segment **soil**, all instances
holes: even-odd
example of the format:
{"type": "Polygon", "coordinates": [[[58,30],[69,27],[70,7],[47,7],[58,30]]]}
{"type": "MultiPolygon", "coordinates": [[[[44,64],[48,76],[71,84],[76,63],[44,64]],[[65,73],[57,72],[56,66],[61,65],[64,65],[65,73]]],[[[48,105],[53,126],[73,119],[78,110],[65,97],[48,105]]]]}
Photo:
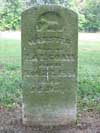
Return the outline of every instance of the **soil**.
{"type": "Polygon", "coordinates": [[[90,112],[86,111],[82,112],[78,117],[78,121],[76,125],[66,126],[60,127],[60,125],[57,129],[57,127],[53,127],[52,129],[48,127],[49,128],[42,127],[38,127],[26,126],[22,124],[22,108],[19,106],[18,106],[14,109],[5,109],[1,107],[0,110],[0,133],[100,133],[100,114],[98,112],[94,111],[90,112]]]}

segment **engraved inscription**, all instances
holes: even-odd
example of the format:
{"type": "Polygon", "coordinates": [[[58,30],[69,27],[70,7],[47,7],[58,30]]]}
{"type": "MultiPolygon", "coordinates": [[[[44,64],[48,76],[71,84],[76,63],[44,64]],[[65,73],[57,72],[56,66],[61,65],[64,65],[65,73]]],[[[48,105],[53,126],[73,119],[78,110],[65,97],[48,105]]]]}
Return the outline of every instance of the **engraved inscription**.
{"type": "Polygon", "coordinates": [[[35,40],[30,40],[28,44],[28,45],[32,46],[33,45],[43,44],[47,45],[48,44],[52,44],[54,42],[56,44],[61,44],[62,46],[62,44],[66,46],[67,45],[71,44],[71,39],[67,38],[68,39],[56,37],[43,37],[41,38],[35,38],[35,40]]]}
{"type": "MultiPolygon", "coordinates": [[[[23,71],[25,80],[26,79],[28,78],[35,79],[34,81],[33,79],[33,85],[34,83],[35,87],[32,87],[32,92],[34,92],[35,93],[37,89],[37,93],[39,92],[43,93],[46,91],[46,93],[53,92],[61,93],[63,91],[59,91],[60,84],[62,87],[62,81],[59,80],[61,79],[65,79],[63,80],[71,79],[75,79],[76,77],[73,67],[69,67],[70,65],[74,66],[75,59],[73,54],[69,53],[71,46],[71,39],[69,38],[66,39],[57,37],[51,37],[53,38],[45,37],[40,38],[36,37],[38,38],[33,39],[28,42],[28,47],[24,49],[26,53],[28,49],[33,50],[34,50],[34,53],[26,56],[24,59],[24,66],[27,66],[23,68],[24,72],[23,71]],[[45,90],[45,88],[48,88],[49,90],[45,90]],[[37,88],[35,91],[33,90],[36,88],[37,88]],[[35,83],[39,82],[38,83],[38,84],[35,83]],[[36,80],[37,78],[37,82],[36,80]],[[58,88],[58,92],[57,90],[58,88]]],[[[55,22],[49,22],[53,24],[55,22]]]]}

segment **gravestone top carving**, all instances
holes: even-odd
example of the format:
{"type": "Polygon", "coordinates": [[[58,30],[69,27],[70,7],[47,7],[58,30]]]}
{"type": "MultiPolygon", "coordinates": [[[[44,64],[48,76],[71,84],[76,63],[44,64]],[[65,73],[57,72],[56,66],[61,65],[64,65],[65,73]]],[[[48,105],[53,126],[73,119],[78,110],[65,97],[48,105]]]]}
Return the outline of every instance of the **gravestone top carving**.
{"type": "Polygon", "coordinates": [[[77,78],[77,35],[78,31],[77,24],[77,17],[76,13],[61,6],[53,5],[44,5],[42,6],[35,6],[23,12],[22,17],[22,66],[23,88],[23,92],[24,112],[23,121],[28,124],[35,125],[41,125],[45,126],[54,125],[65,125],[72,122],[75,122],[76,116],[76,100],[77,78]]]}

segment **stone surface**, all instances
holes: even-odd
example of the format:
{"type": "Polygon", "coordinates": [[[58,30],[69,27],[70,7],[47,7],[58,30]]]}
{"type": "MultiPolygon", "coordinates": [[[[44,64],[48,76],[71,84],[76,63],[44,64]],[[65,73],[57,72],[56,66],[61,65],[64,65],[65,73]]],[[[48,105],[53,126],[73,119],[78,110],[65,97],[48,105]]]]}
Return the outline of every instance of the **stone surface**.
{"type": "Polygon", "coordinates": [[[35,6],[23,12],[22,17],[22,66],[23,88],[23,120],[24,124],[32,125],[51,126],[67,125],[73,122],[75,122],[76,118],[76,100],[77,78],[77,41],[78,36],[77,15],[72,11],[60,6],[54,5],[46,5],[42,6],[35,6]]]}

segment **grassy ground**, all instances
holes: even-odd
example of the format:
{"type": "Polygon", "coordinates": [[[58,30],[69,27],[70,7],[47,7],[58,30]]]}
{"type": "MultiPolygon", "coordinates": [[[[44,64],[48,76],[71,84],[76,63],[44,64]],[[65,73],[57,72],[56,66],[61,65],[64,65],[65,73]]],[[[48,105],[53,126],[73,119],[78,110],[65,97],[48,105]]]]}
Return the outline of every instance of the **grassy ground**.
{"type": "Polygon", "coordinates": [[[16,102],[21,102],[21,48],[20,41],[18,40],[7,40],[1,39],[0,42],[0,104],[1,106],[5,106],[10,107],[15,106],[16,102]]]}
{"type": "Polygon", "coordinates": [[[87,108],[92,109],[94,105],[100,112],[100,104],[98,104],[100,99],[100,42],[91,42],[85,41],[83,42],[79,42],[79,66],[78,64],[79,72],[79,83],[78,96],[80,100],[78,101],[80,102],[79,106],[82,106],[82,108],[87,109],[87,108]]]}
{"type": "MultiPolygon", "coordinates": [[[[79,74],[79,80],[78,99],[78,104],[80,109],[92,109],[93,107],[93,106],[100,111],[100,105],[98,104],[100,99],[100,42],[95,42],[85,41],[81,41],[83,42],[79,42],[79,70],[78,68],[79,74]]],[[[21,101],[21,61],[20,40],[2,39],[0,41],[0,105],[3,106],[11,107],[17,103],[20,103],[21,101]]]]}

